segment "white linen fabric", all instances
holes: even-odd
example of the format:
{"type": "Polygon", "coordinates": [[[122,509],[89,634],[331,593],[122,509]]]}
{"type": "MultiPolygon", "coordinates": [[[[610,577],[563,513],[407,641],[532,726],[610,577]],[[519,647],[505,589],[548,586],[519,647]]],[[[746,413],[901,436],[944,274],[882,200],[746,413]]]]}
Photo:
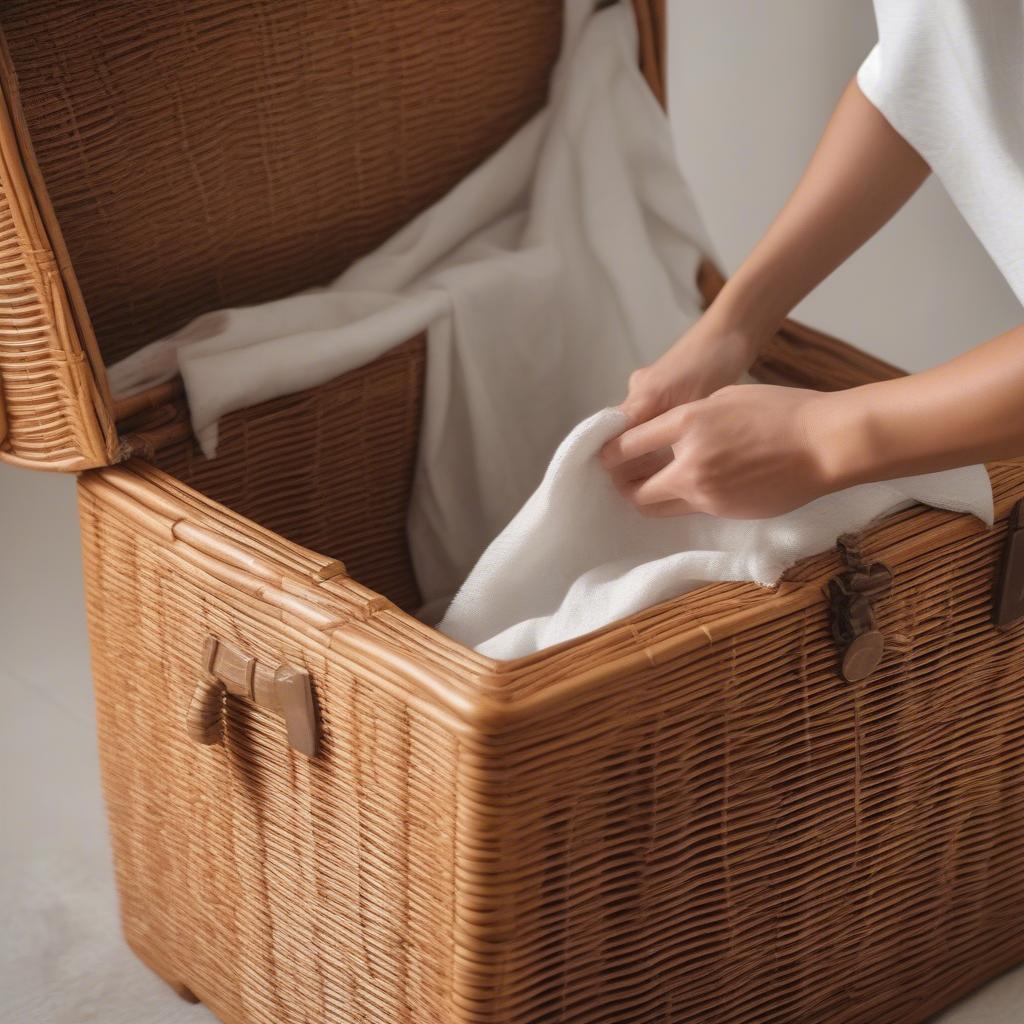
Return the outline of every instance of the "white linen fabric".
{"type": "Polygon", "coordinates": [[[258,306],[212,313],[111,368],[111,385],[122,395],[182,372],[197,436],[208,455],[215,452],[217,419],[231,410],[316,385],[364,363],[428,327],[426,403],[409,523],[410,544],[423,598],[440,611],[484,549],[533,491],[560,440],[583,417],[620,398],[630,371],[658,356],[700,312],[695,273],[707,243],[691,196],[677,166],[668,122],[637,68],[637,36],[631,5],[620,4],[587,18],[593,0],[568,0],[564,50],[546,109],[444,198],[326,288],[258,306]]]}
{"type": "Polygon", "coordinates": [[[1024,304],[1024,2],[1020,0],[874,0],[879,41],[858,71],[858,86],[901,135],[923,156],[1006,278],[1018,298],[1024,304]]]}
{"type": "Polygon", "coordinates": [[[975,515],[989,525],[992,521],[992,495],[987,471],[981,466],[854,487],[821,498],[787,514],[762,520],[729,520],[701,514],[667,519],[647,519],[621,498],[597,459],[602,444],[622,431],[626,417],[616,409],[606,409],[582,422],[560,446],[541,484],[512,522],[489,546],[450,605],[438,629],[496,659],[511,659],[577,637],[710,581],[754,581],[767,586],[776,583],[786,568],[801,558],[826,549],[840,535],[915,501],[975,515]]]}
{"type": "Polygon", "coordinates": [[[771,583],[788,563],[912,496],[991,517],[991,491],[980,467],[909,492],[887,484],[757,525],[697,517],[665,524],[642,519],[621,502],[599,470],[594,452],[623,425],[619,413],[604,412],[573,430],[544,476],[544,466],[573,425],[620,398],[629,373],[658,356],[701,312],[694,278],[702,254],[709,249],[690,194],[677,165],[669,125],[636,67],[637,37],[631,6],[622,3],[587,18],[592,0],[568,0],[566,42],[547,108],[451,193],[327,287],[261,306],[212,313],[111,369],[112,385],[122,394],[183,373],[197,436],[208,455],[215,453],[218,417],[234,409],[326,382],[428,327],[426,402],[409,521],[410,546],[428,621],[434,621],[465,579],[442,629],[491,653],[511,656],[585,632],[707,579],[749,579],[771,583]],[[543,485],[473,570],[476,561],[544,478],[543,485]]]}

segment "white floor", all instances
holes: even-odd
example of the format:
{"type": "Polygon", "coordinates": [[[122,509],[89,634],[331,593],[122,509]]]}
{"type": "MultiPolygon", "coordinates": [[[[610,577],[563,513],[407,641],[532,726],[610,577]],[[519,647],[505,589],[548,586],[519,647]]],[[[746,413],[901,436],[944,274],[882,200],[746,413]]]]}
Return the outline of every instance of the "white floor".
{"type": "MultiPolygon", "coordinates": [[[[73,481],[0,467],[0,689],[4,708],[0,723],[0,950],[0,1024],[201,1024],[213,1019],[203,1008],[186,1005],[133,958],[119,936],[96,761],[73,481]]],[[[1009,974],[940,1018],[941,1024],[1020,1024],[1024,1019],[1024,971],[1009,974]]]]}

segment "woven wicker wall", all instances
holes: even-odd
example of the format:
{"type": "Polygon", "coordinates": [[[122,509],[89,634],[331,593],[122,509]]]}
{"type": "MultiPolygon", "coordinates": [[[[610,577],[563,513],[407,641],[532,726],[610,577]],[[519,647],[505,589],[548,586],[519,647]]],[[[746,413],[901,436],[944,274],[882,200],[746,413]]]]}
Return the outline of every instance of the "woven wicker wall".
{"type": "Polygon", "coordinates": [[[177,0],[40,3],[35,0],[6,0],[2,28],[17,75],[26,124],[107,364],[211,309],[281,297],[330,279],[447,191],[543,104],[560,37],[562,0],[511,4],[501,0],[451,0],[443,4],[411,4],[404,0],[212,0],[184,6],[177,0]]]}
{"type": "Polygon", "coordinates": [[[218,502],[305,547],[343,561],[352,576],[407,609],[415,609],[420,600],[408,546],[406,520],[415,467],[422,408],[426,340],[421,337],[396,348],[370,364],[319,387],[230,414],[220,423],[218,457],[208,461],[191,438],[156,453],[155,464],[218,502]]]}
{"type": "MultiPolygon", "coordinates": [[[[1024,955],[1024,646],[1024,624],[1000,633],[989,624],[994,561],[1004,533],[948,513],[912,508],[869,531],[863,550],[893,568],[896,586],[879,610],[888,649],[880,670],[859,684],[840,682],[821,586],[840,568],[833,552],[803,562],[774,595],[752,585],[711,585],[582,639],[513,663],[494,663],[443,638],[348,577],[319,583],[316,570],[339,555],[375,585],[414,597],[399,524],[415,448],[415,416],[397,409],[384,442],[349,425],[350,404],[384,393],[416,396],[423,363],[414,346],[307,396],[248,411],[226,425],[229,459],[210,470],[180,448],[167,454],[167,465],[233,505],[219,508],[178,480],[141,463],[85,475],[80,486],[89,612],[104,772],[126,932],[136,951],[167,979],[195,991],[228,1024],[363,1020],[422,1024],[915,1024],[1024,955]],[[322,733],[320,755],[311,761],[289,750],[277,716],[229,698],[223,746],[197,747],[185,734],[185,717],[210,632],[273,664],[285,659],[310,670],[322,733]],[[349,495],[374,494],[372,481],[386,481],[371,504],[331,511],[349,495]],[[325,479],[324,455],[338,470],[325,479]]],[[[766,351],[760,370],[772,378],[838,388],[894,371],[834,341],[789,325],[766,351]]],[[[1024,463],[992,467],[1000,517],[1024,491],[1024,463]]],[[[137,311],[118,311],[111,299],[111,338],[128,348],[137,311]]],[[[128,268],[145,284],[157,263],[144,254],[128,268]]],[[[12,0],[26,25],[40,13],[12,0]]],[[[158,23],[170,0],[149,7],[158,23]]],[[[216,44],[221,21],[203,25],[216,44]]],[[[273,12],[252,2],[238,11],[273,12]]]]}
{"type": "MultiPolygon", "coordinates": [[[[1003,534],[949,513],[911,509],[869,532],[864,552],[893,568],[897,585],[879,611],[889,650],[880,670],[859,684],[839,680],[821,584],[840,568],[833,552],[808,560],[777,595],[736,583],[706,587],[578,642],[500,665],[449,642],[347,580],[313,584],[319,558],[218,510],[156,470],[137,465],[83,478],[83,528],[104,770],[127,932],[135,948],[168,979],[188,985],[230,1024],[297,1024],[308,1019],[503,1024],[569,1020],[606,1024],[914,1024],[1024,956],[1024,623],[1002,633],[989,625],[993,565],[1003,534]],[[314,763],[289,751],[278,719],[230,699],[226,749],[194,747],[184,733],[184,719],[208,630],[271,662],[283,659],[307,666],[316,686],[324,743],[314,763]]],[[[1024,464],[1004,463],[992,468],[1000,517],[1024,488],[1024,464]]]]}
{"type": "MultiPolygon", "coordinates": [[[[332,277],[451,187],[542,105],[560,40],[561,0],[512,5],[490,0],[453,0],[442,5],[366,0],[343,4],[312,0],[140,4],[135,0],[49,4],[12,0],[0,11],[0,241],[5,255],[0,277],[0,459],[41,468],[77,471],[153,451],[155,436],[120,444],[103,366],[213,307],[271,299],[332,277]]],[[[664,0],[633,0],[640,31],[640,65],[652,89],[663,100],[664,0]]]]}
{"type": "MultiPolygon", "coordinates": [[[[530,670],[511,669],[506,684],[523,694],[527,676],[546,692],[591,668],[588,681],[492,739],[479,761],[488,800],[487,837],[474,865],[503,898],[479,940],[472,1022],[586,1021],[590,1024],[914,1024],[1024,957],[1024,626],[1002,635],[990,626],[992,570],[1003,537],[944,515],[922,522],[920,509],[877,533],[869,552],[896,568],[897,584],[878,621],[891,647],[881,670],[856,685],[840,680],[818,576],[805,565],[806,584],[727,620],[705,593],[698,619],[710,642],[672,655],[664,648],[686,628],[679,607],[637,615],[633,625],[652,663],[616,668],[609,643],[568,647],[562,656],[537,657],[530,670]]],[[[1024,469],[1019,463],[1000,476],[1001,493],[1022,493],[1024,469]]]]}
{"type": "Polygon", "coordinates": [[[133,505],[125,494],[90,476],[82,484],[83,541],[104,789],[109,811],[125,935],[137,954],[166,977],[186,981],[223,1020],[267,1024],[306,1021],[446,1022],[452,970],[452,902],[454,898],[457,741],[452,734],[375,681],[359,678],[330,647],[322,623],[359,614],[359,602],[337,596],[338,587],[311,583],[315,559],[264,532],[243,527],[226,533],[245,546],[244,571],[194,535],[171,543],[152,504],[200,529],[224,530],[223,518],[187,504],[187,492],[172,485],[147,492],[150,505],[133,505]],[[241,700],[228,702],[225,747],[198,747],[185,734],[183,715],[200,674],[199,654],[207,631],[228,638],[269,663],[284,659],[309,667],[317,686],[322,753],[314,762],[292,754],[279,718],[241,700]],[[248,594],[239,582],[259,564],[248,594]],[[137,519],[140,508],[148,512],[148,528],[137,519]]]}

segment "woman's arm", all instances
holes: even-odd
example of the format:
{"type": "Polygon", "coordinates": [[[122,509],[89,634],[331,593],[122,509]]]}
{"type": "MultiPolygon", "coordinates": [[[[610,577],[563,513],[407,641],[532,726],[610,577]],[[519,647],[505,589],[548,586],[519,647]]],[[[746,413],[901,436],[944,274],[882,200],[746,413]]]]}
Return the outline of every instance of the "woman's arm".
{"type": "Polygon", "coordinates": [[[681,405],[631,429],[607,445],[602,457],[618,486],[645,514],[659,516],[704,512],[732,518],[764,517],[784,513],[824,494],[860,483],[941,470],[988,460],[1024,455],[1024,329],[1022,325],[932,370],[834,393],[760,385],[726,387],[701,400],[681,405]]]}
{"type": "Polygon", "coordinates": [[[844,485],[940,470],[991,460],[1024,456],[1024,324],[934,368],[905,377],[822,396],[833,400],[821,403],[822,413],[836,424],[823,439],[821,456],[827,475],[844,485]]]}
{"type": "Polygon", "coordinates": [[[642,422],[681,403],[700,399],[731,383],[752,364],[761,346],[795,305],[892,217],[928,176],[928,166],[851,82],[845,91],[798,186],[759,244],[728,282],[704,316],[663,357],[633,375],[623,408],[634,423],[642,422]]]}
{"type": "Polygon", "coordinates": [[[621,492],[651,516],[701,512],[739,518],[777,515],[827,493],[858,483],[934,471],[1024,453],[1024,325],[934,369],[903,378],[830,394],[773,386],[727,387],[755,358],[759,347],[797,302],[891,218],[927,177],[928,167],[851,82],[845,92],[801,182],[768,232],[699,322],[663,358],[634,375],[624,407],[633,426],[606,446],[602,458],[621,492]]]}
{"type": "Polygon", "coordinates": [[[855,80],[847,86],[799,184],[768,231],[726,285],[714,304],[725,318],[742,324],[758,343],[772,334],[794,306],[886,224],[931,174],[927,164],[859,90],[855,80]]]}

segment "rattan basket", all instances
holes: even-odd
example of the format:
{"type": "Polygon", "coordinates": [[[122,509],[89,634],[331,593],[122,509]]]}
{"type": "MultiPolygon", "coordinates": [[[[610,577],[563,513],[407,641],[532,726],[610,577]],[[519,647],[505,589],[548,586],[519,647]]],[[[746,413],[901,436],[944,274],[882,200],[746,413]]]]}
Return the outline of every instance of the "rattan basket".
{"type": "MultiPolygon", "coordinates": [[[[916,506],[794,569],[775,593],[745,584],[710,585],[573,642],[512,662],[494,662],[445,638],[407,614],[418,600],[403,529],[416,449],[425,354],[422,337],[327,385],[229,416],[215,462],[196,455],[177,385],[112,404],[103,366],[208,309],[281,295],[332,277],[453,185],[541,105],[559,40],[561,0],[346,0],[5,1],[0,79],[0,455],[30,468],[77,471],[103,770],[126,938],[145,962],[230,1024],[673,1022],[709,1024],[915,1024],[1024,956],[1024,630],[1003,598],[993,626],[992,592],[1011,508],[1024,493],[1024,462],[991,465],[998,527],[916,506]]],[[[833,390],[898,372],[837,341],[788,322],[760,361],[760,376],[833,390]]],[[[660,97],[664,10],[659,0],[636,0],[643,69],[660,97]]],[[[707,266],[700,282],[709,297],[721,283],[707,266]]]]}

